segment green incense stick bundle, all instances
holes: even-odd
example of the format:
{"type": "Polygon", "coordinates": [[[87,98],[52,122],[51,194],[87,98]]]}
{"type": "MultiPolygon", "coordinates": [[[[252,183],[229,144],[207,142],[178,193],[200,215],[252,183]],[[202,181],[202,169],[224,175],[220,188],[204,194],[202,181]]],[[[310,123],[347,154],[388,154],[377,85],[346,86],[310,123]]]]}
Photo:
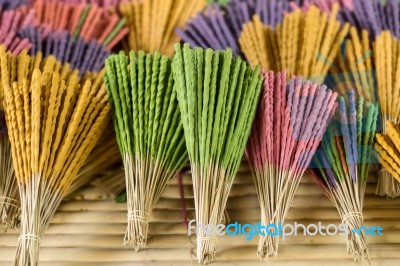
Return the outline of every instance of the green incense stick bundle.
{"type": "MultiPolygon", "coordinates": [[[[222,51],[204,50],[200,48],[190,49],[188,44],[184,44],[183,48],[179,45],[174,46],[176,51],[173,63],[173,70],[178,101],[181,112],[187,148],[191,165],[196,213],[196,224],[201,225],[212,225],[216,226],[221,222],[232,182],[240,164],[251,129],[257,106],[263,78],[260,74],[260,68],[253,69],[240,59],[232,57],[232,50],[222,51]]],[[[200,263],[208,263],[214,260],[216,245],[216,231],[210,235],[201,230],[197,233],[197,258],[200,263]]]]}
{"type": "Polygon", "coordinates": [[[118,143],[123,159],[125,170],[128,211],[128,225],[125,237],[124,244],[133,247],[137,250],[146,245],[149,215],[169,182],[188,161],[180,113],[174,89],[171,68],[171,60],[157,52],[153,54],[147,54],[140,52],[136,55],[132,52],[127,56],[122,52],[118,55],[109,57],[106,62],[106,72],[104,79],[107,90],[113,109],[114,126],[118,143]]]}

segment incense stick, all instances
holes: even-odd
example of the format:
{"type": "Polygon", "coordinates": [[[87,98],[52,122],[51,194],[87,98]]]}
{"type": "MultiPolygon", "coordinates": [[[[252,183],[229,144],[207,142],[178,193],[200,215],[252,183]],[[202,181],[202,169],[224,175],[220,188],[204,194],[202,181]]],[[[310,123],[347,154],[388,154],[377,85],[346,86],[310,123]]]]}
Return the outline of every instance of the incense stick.
{"type": "Polygon", "coordinates": [[[175,28],[182,27],[186,21],[205,6],[206,0],[189,1],[185,0],[145,0],[143,1],[136,1],[129,3],[122,3],[120,6],[120,11],[126,19],[129,30],[128,37],[125,43],[125,47],[127,51],[131,50],[136,51],[142,50],[149,53],[158,51],[163,54],[169,56],[173,56],[173,44],[181,40],[175,32],[175,28]]]}
{"type": "Polygon", "coordinates": [[[365,232],[356,233],[352,230],[357,230],[364,226],[362,209],[363,210],[365,190],[369,172],[369,167],[373,152],[373,146],[374,138],[377,127],[377,122],[379,110],[377,105],[366,101],[361,97],[355,101],[355,93],[353,89],[347,93],[347,97],[340,97],[339,106],[337,113],[337,121],[333,121],[330,125],[321,145],[321,149],[317,152],[313,159],[313,166],[317,168],[311,171],[316,181],[336,207],[342,219],[342,223],[348,226],[349,233],[347,243],[347,249],[348,253],[353,255],[355,261],[369,260],[369,254],[365,232]]]}
{"type": "Polygon", "coordinates": [[[322,84],[329,69],[331,63],[339,52],[340,45],[348,31],[349,25],[347,24],[340,26],[340,22],[336,18],[339,6],[335,5],[330,16],[313,6],[305,13],[297,10],[285,16],[282,23],[276,26],[275,31],[271,28],[263,24],[258,16],[254,16],[252,21],[244,25],[239,41],[241,48],[247,59],[253,65],[261,64],[264,69],[280,71],[286,70],[289,75],[301,75],[322,84]]]}
{"type": "MultiPolygon", "coordinates": [[[[176,51],[173,64],[173,70],[178,101],[182,116],[182,121],[185,133],[186,144],[190,158],[196,211],[196,224],[217,226],[222,220],[228,196],[233,180],[241,161],[254,117],[259,97],[262,80],[259,67],[253,69],[240,59],[232,57],[232,50],[222,51],[204,50],[199,48],[190,49],[188,44],[184,44],[183,48],[179,45],[174,46],[176,51]]],[[[214,260],[216,248],[216,231],[207,236],[201,229],[197,236],[197,258],[200,263],[208,263],[214,260]]]]}
{"type": "Polygon", "coordinates": [[[114,111],[113,116],[114,126],[124,165],[126,182],[128,213],[128,225],[123,244],[134,247],[136,251],[146,245],[149,215],[166,187],[179,170],[187,163],[187,154],[183,134],[183,130],[175,91],[173,91],[173,81],[171,69],[171,60],[157,52],[153,54],[146,54],[140,51],[137,56],[132,52],[127,56],[122,52],[118,55],[112,56],[106,60],[106,72],[104,79],[108,94],[114,111]]]}
{"type": "MultiPolygon", "coordinates": [[[[318,85],[309,81],[304,81],[299,77],[294,77],[287,82],[285,72],[279,73],[268,72],[264,74],[265,78],[263,92],[247,147],[246,154],[252,170],[261,209],[261,225],[284,223],[288,211],[303,174],[310,162],[321,140],[336,107],[335,105],[337,94],[323,86],[318,85]]],[[[263,259],[273,256],[278,256],[279,236],[274,236],[274,232],[266,233],[260,236],[258,248],[258,256],[263,259]]]]}
{"type": "MultiPolygon", "coordinates": [[[[389,31],[384,31],[378,35],[373,45],[375,62],[379,101],[381,110],[381,117],[383,133],[385,133],[386,125],[385,125],[388,120],[398,124],[400,116],[400,108],[399,104],[400,98],[400,86],[397,81],[400,74],[400,69],[399,65],[400,59],[400,54],[398,53],[400,46],[400,41],[395,38],[389,31]]],[[[382,169],[379,173],[378,183],[376,193],[379,195],[383,195],[394,198],[400,195],[400,186],[386,170],[382,169]],[[380,191],[381,187],[388,190],[380,191]]]]}
{"type": "Polygon", "coordinates": [[[37,265],[39,258],[39,252],[40,242],[58,206],[93,147],[104,128],[106,118],[110,108],[104,90],[92,90],[90,82],[86,82],[83,86],[79,86],[77,71],[69,72],[69,66],[59,66],[54,57],[49,57],[41,63],[37,62],[30,63],[30,59],[27,55],[19,59],[17,67],[18,71],[15,80],[9,78],[12,71],[9,67],[10,63],[5,56],[1,56],[1,83],[4,90],[5,100],[5,110],[9,136],[12,149],[13,163],[19,188],[21,201],[21,233],[18,244],[14,265],[37,265]]]}

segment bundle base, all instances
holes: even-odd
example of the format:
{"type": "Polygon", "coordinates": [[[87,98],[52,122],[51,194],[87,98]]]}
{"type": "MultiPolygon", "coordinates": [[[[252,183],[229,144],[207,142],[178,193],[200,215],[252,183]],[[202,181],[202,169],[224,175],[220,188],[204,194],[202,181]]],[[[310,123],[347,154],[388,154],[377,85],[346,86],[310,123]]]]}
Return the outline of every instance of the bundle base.
{"type": "Polygon", "coordinates": [[[260,258],[260,260],[265,260],[271,257],[277,257],[278,253],[279,241],[279,237],[277,236],[265,235],[267,236],[260,236],[258,248],[257,253],[258,258],[260,258]]]}
{"type": "Polygon", "coordinates": [[[142,214],[138,212],[131,212],[128,216],[128,224],[126,232],[124,239],[124,245],[127,246],[132,247],[136,250],[134,251],[139,251],[139,249],[145,247],[147,242],[148,224],[148,215],[143,213],[144,214],[142,214]]]}
{"type": "Polygon", "coordinates": [[[400,182],[397,181],[389,172],[384,169],[383,169],[379,172],[377,186],[375,194],[381,196],[385,196],[391,198],[395,198],[400,196],[400,182]]]}
{"type": "Polygon", "coordinates": [[[347,243],[347,253],[353,256],[354,260],[359,262],[364,261],[370,261],[369,254],[366,237],[365,233],[362,231],[358,233],[351,231],[354,229],[358,230],[359,228],[363,228],[364,224],[363,221],[363,217],[361,212],[356,211],[347,213],[342,216],[342,220],[343,224],[347,224],[349,226],[350,232],[348,236],[347,243]]]}
{"type": "Polygon", "coordinates": [[[215,260],[216,248],[216,238],[214,237],[199,237],[197,241],[197,260],[202,264],[207,264],[211,263],[215,260]]]}

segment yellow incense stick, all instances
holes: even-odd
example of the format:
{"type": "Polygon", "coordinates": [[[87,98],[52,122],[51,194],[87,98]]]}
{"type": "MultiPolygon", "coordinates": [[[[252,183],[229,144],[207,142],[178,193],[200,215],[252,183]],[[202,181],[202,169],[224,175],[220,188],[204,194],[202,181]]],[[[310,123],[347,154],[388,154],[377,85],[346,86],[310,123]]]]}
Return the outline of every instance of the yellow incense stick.
{"type": "Polygon", "coordinates": [[[327,73],[331,64],[338,53],[340,48],[340,44],[348,32],[349,25],[345,24],[341,27],[339,21],[335,19],[339,9],[336,4],[330,16],[313,6],[306,12],[302,12],[297,10],[285,16],[282,23],[277,25],[274,31],[270,28],[262,23],[258,17],[254,16],[253,20],[244,25],[239,41],[244,54],[252,65],[256,65],[260,64],[264,69],[277,71],[286,70],[289,75],[301,75],[317,81],[322,81],[327,73]]]}
{"type": "Polygon", "coordinates": [[[142,50],[145,52],[154,52],[158,51],[166,55],[172,56],[174,52],[173,45],[181,40],[175,32],[176,27],[183,27],[186,21],[205,6],[206,0],[191,1],[183,0],[145,0],[143,1],[136,1],[128,3],[121,3],[120,8],[121,12],[126,19],[129,32],[126,44],[126,50],[132,50],[137,51],[142,50]]]}

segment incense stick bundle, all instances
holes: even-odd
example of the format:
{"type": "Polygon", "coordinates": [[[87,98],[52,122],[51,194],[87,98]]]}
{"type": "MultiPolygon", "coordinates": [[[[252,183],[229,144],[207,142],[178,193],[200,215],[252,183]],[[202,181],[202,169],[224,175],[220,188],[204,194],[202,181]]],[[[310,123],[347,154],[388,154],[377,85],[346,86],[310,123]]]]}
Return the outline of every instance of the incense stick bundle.
{"type": "Polygon", "coordinates": [[[325,135],[321,145],[321,149],[317,151],[313,159],[313,166],[317,168],[311,171],[316,181],[328,197],[335,205],[342,219],[342,223],[347,225],[349,231],[347,246],[348,253],[353,255],[355,261],[361,261],[365,259],[369,260],[369,254],[365,232],[356,233],[351,230],[357,230],[364,226],[362,209],[363,210],[365,190],[369,172],[369,165],[372,159],[374,138],[377,127],[377,122],[379,110],[377,105],[366,101],[361,97],[355,101],[355,94],[354,90],[350,90],[345,97],[341,96],[339,102],[339,107],[337,113],[337,119],[331,123],[325,135]]]}
{"type": "Polygon", "coordinates": [[[144,0],[142,1],[134,1],[130,3],[122,3],[120,6],[120,11],[126,19],[129,30],[128,37],[125,43],[126,50],[129,51],[131,50],[136,51],[142,50],[149,53],[157,51],[168,56],[173,56],[173,44],[181,40],[175,32],[176,27],[182,27],[186,21],[205,6],[206,0],[186,1],[188,0],[169,0],[162,4],[160,0],[144,0]]]}
{"type": "MultiPolygon", "coordinates": [[[[190,49],[188,44],[184,44],[183,48],[179,45],[174,46],[176,51],[173,63],[173,70],[178,101],[182,116],[182,120],[192,173],[197,225],[212,225],[217,226],[222,220],[228,196],[233,180],[241,161],[254,117],[261,89],[262,79],[259,67],[253,69],[240,59],[232,57],[232,50],[222,51],[203,50],[199,48],[190,49]]],[[[207,236],[201,229],[197,236],[197,260],[202,263],[208,263],[214,261],[216,246],[216,233],[207,236]]]]}
{"type": "Polygon", "coordinates": [[[293,9],[299,7],[303,10],[305,11],[307,10],[313,5],[317,7],[324,12],[328,14],[332,11],[334,5],[336,4],[338,5],[340,9],[347,8],[347,10],[352,10],[353,8],[353,1],[351,0],[306,0],[302,1],[299,2],[302,2],[301,5],[297,4],[293,0],[290,4],[293,9]]]}
{"type": "Polygon", "coordinates": [[[386,123],[385,133],[378,133],[376,136],[377,142],[375,143],[375,147],[377,152],[377,156],[380,162],[383,166],[396,180],[400,182],[400,140],[400,129],[399,125],[389,120],[386,123]]]}
{"type": "Polygon", "coordinates": [[[1,0],[0,2],[0,6],[2,10],[14,10],[23,5],[27,4],[30,0],[1,0]]]}
{"type": "MultiPolygon", "coordinates": [[[[389,31],[383,31],[376,39],[373,45],[378,93],[381,112],[381,117],[383,133],[386,133],[386,121],[392,121],[398,123],[400,116],[400,108],[399,104],[400,98],[400,88],[398,78],[400,75],[400,56],[399,52],[400,46],[400,41],[393,36],[389,31]]],[[[392,177],[384,167],[379,173],[377,188],[376,193],[379,195],[391,197],[398,197],[400,194],[400,183],[392,177]]]]}
{"type": "Polygon", "coordinates": [[[362,96],[366,101],[374,103],[378,101],[377,91],[376,89],[375,68],[372,51],[372,47],[367,30],[362,30],[360,34],[355,27],[351,27],[348,38],[345,39],[342,46],[341,51],[337,56],[330,68],[330,75],[331,79],[326,81],[326,84],[335,89],[342,94],[346,94],[349,88],[354,88],[358,96],[362,96]]]}
{"type": "Polygon", "coordinates": [[[125,171],[128,212],[128,225],[124,240],[124,245],[133,246],[136,250],[146,246],[149,215],[166,187],[179,170],[187,163],[187,154],[178,104],[175,91],[173,91],[173,81],[171,69],[171,60],[157,52],[153,54],[138,53],[137,58],[132,51],[128,57],[122,52],[118,55],[109,57],[106,62],[106,72],[104,80],[114,113],[113,118],[118,144],[122,155],[125,171]]]}
{"type": "MultiPolygon", "coordinates": [[[[112,124],[107,123],[107,128],[104,133],[100,138],[96,146],[95,146],[85,162],[80,169],[80,170],[75,179],[71,185],[66,195],[70,195],[78,190],[85,185],[89,183],[101,174],[106,171],[110,171],[116,167],[120,166],[122,161],[119,149],[115,139],[115,135],[113,131],[109,130],[110,125],[112,129],[112,124]]],[[[122,178],[122,182],[118,180],[117,184],[122,184],[123,190],[125,187],[124,179],[122,178]]],[[[111,183],[116,181],[115,179],[113,180],[109,180],[107,186],[116,186],[111,183]]]]}
{"type": "Polygon", "coordinates": [[[29,266],[38,264],[40,242],[58,206],[99,137],[105,126],[105,122],[110,109],[105,91],[92,89],[90,81],[80,86],[77,71],[69,72],[69,65],[61,66],[54,57],[50,57],[43,61],[32,61],[26,54],[19,57],[17,76],[12,78],[12,62],[4,56],[1,57],[1,82],[5,96],[4,105],[12,151],[13,163],[19,188],[21,201],[21,230],[14,265],[24,265],[29,266]]]}
{"type": "Polygon", "coordinates": [[[241,48],[249,62],[253,65],[261,64],[264,69],[275,70],[279,71],[286,70],[289,75],[299,75],[322,83],[329,69],[330,64],[339,52],[340,45],[348,31],[349,25],[345,24],[342,28],[336,17],[339,7],[335,5],[330,16],[313,6],[306,12],[302,12],[298,9],[291,13],[285,16],[282,23],[277,25],[275,31],[261,22],[259,16],[254,16],[252,21],[244,25],[239,41],[241,48]]]}
{"type": "Polygon", "coordinates": [[[353,7],[351,8],[346,7],[340,12],[339,16],[342,21],[348,22],[359,29],[363,29],[367,30],[372,40],[373,40],[384,30],[390,31],[396,38],[400,39],[400,3],[396,0],[387,0],[383,1],[379,0],[363,0],[361,1],[353,1],[353,7]]]}
{"type": "Polygon", "coordinates": [[[29,40],[33,47],[29,50],[32,55],[41,52],[46,56],[53,55],[63,63],[69,63],[73,69],[78,68],[81,74],[87,71],[99,72],[104,65],[105,58],[110,54],[110,50],[126,35],[128,30],[125,26],[126,21],[117,14],[96,5],[74,5],[52,0],[38,0],[33,3],[34,16],[35,21],[34,25],[28,25],[19,30],[19,37],[29,40]]]}
{"type": "Polygon", "coordinates": [[[18,30],[28,25],[34,21],[34,11],[26,9],[21,7],[15,10],[3,10],[3,6],[0,9],[0,43],[6,47],[6,49],[14,53],[14,54],[18,54],[21,50],[25,49],[29,49],[33,46],[27,38],[21,38],[18,34],[18,30]]]}
{"type": "MultiPolygon", "coordinates": [[[[265,78],[261,99],[248,143],[246,153],[252,172],[261,209],[261,225],[266,226],[272,224],[284,223],[288,211],[303,174],[310,162],[321,140],[336,107],[337,94],[323,86],[318,85],[309,81],[304,81],[299,77],[294,77],[289,80],[287,85],[286,72],[278,73],[269,72],[264,74],[265,78]]],[[[260,237],[258,248],[258,256],[262,259],[278,255],[279,237],[275,231],[267,229],[260,237]]]]}
{"type": "Polygon", "coordinates": [[[177,29],[177,34],[181,37],[183,41],[188,43],[193,47],[211,48],[217,50],[221,50],[231,48],[235,55],[242,55],[238,41],[243,25],[251,20],[254,14],[257,14],[265,25],[274,26],[282,21],[283,16],[285,12],[289,11],[289,1],[265,0],[231,0],[223,11],[218,5],[213,5],[209,7],[203,12],[199,13],[193,18],[182,28],[177,29]]]}

